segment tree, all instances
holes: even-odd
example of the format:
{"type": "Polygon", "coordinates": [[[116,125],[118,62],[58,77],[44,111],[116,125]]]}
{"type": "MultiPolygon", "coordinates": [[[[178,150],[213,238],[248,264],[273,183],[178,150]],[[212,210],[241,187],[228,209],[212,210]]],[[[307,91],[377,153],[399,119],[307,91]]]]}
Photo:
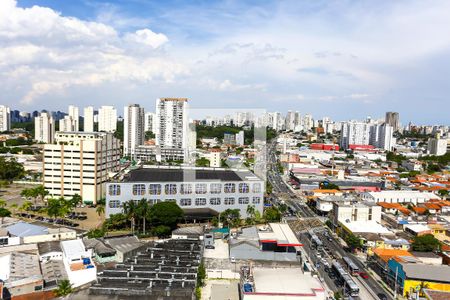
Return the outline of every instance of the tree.
{"type": "Polygon", "coordinates": [[[146,131],[145,134],[145,139],[148,140],[155,138],[155,134],[151,131],[146,131]]]}
{"type": "Polygon", "coordinates": [[[69,199],[69,204],[72,210],[73,209],[75,208],[82,203],[82,197],[78,194],[74,194],[70,200],[69,199]]]}
{"type": "Polygon", "coordinates": [[[63,297],[68,295],[73,292],[72,285],[69,280],[65,279],[60,281],[56,290],[55,291],[55,295],[59,297],[63,297]]]}
{"type": "Polygon", "coordinates": [[[21,206],[20,209],[24,211],[28,211],[33,205],[33,203],[29,201],[25,201],[21,206]]]}
{"type": "Polygon", "coordinates": [[[3,207],[0,207],[0,212],[1,224],[3,224],[4,217],[10,217],[12,212],[7,209],[3,207]]]}
{"type": "Polygon", "coordinates": [[[207,159],[203,157],[196,160],[196,166],[199,167],[209,167],[210,165],[210,161],[207,159]]]}
{"type": "Polygon", "coordinates": [[[229,226],[234,227],[239,226],[241,218],[239,209],[227,209],[218,215],[221,222],[226,226],[229,226]]]}
{"type": "Polygon", "coordinates": [[[172,230],[176,228],[178,223],[184,218],[184,213],[182,209],[174,202],[161,202],[155,204],[149,209],[148,214],[148,219],[152,226],[157,226],[162,225],[170,227],[172,230]]]}
{"type": "Polygon", "coordinates": [[[169,236],[171,232],[171,228],[168,226],[163,225],[159,225],[155,227],[151,230],[152,235],[159,237],[165,237],[169,236]]]}
{"type": "Polygon", "coordinates": [[[39,196],[42,202],[44,202],[44,199],[49,193],[45,188],[43,185],[39,185],[32,189],[34,190],[32,194],[36,196],[37,197],[39,196]]]}
{"type": "Polygon", "coordinates": [[[203,263],[202,261],[199,265],[197,272],[197,286],[203,286],[206,276],[206,271],[203,263]]]}
{"type": "Polygon", "coordinates": [[[444,197],[448,196],[449,195],[449,191],[445,189],[442,189],[438,191],[439,196],[444,197]]]}
{"type": "Polygon", "coordinates": [[[358,248],[361,246],[361,242],[359,238],[353,234],[351,233],[350,233],[346,235],[344,239],[350,249],[353,250],[358,248]]]}
{"type": "Polygon", "coordinates": [[[108,219],[106,219],[103,225],[104,228],[108,230],[116,230],[121,229],[125,227],[129,220],[125,214],[119,213],[117,214],[111,214],[108,219]]]}
{"type": "Polygon", "coordinates": [[[135,225],[135,221],[137,214],[137,206],[135,201],[133,200],[129,200],[123,204],[123,209],[124,213],[130,221],[131,223],[131,231],[134,235],[135,225]]]}
{"type": "Polygon", "coordinates": [[[88,231],[87,236],[89,238],[99,238],[104,237],[105,233],[105,230],[102,228],[97,228],[95,229],[90,229],[92,230],[88,231]]]}
{"type": "Polygon", "coordinates": [[[440,242],[431,234],[425,234],[427,235],[423,235],[414,237],[412,245],[412,249],[415,251],[422,252],[430,252],[438,250],[440,246],[440,242]]]}
{"type": "Polygon", "coordinates": [[[0,180],[5,180],[9,182],[13,181],[14,180],[22,178],[25,173],[25,172],[24,168],[22,164],[17,162],[15,159],[7,159],[4,157],[0,157],[0,180]]]}
{"type": "Polygon", "coordinates": [[[143,225],[143,233],[145,236],[146,232],[146,219],[149,212],[150,206],[147,200],[145,199],[141,199],[138,204],[137,207],[137,215],[142,219],[143,225]]]}
{"type": "Polygon", "coordinates": [[[281,214],[279,210],[277,208],[273,207],[269,207],[264,210],[263,218],[264,218],[266,222],[279,222],[281,218],[281,214]]]}
{"type": "Polygon", "coordinates": [[[47,213],[49,216],[54,218],[63,217],[70,211],[70,205],[69,201],[67,201],[62,197],[56,199],[54,198],[49,199],[47,205],[47,213]]]}
{"type": "Polygon", "coordinates": [[[0,208],[2,208],[6,207],[7,203],[6,200],[2,199],[0,199],[0,208]]]}

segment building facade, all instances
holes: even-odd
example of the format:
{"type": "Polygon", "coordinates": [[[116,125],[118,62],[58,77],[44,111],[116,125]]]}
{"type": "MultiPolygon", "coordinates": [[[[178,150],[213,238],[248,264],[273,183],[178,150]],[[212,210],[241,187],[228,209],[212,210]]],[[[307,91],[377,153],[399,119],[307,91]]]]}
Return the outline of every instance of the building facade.
{"type": "Polygon", "coordinates": [[[242,217],[247,217],[247,207],[252,204],[262,215],[264,202],[264,181],[249,171],[224,169],[198,168],[151,167],[131,171],[121,182],[111,182],[107,184],[106,205],[106,216],[123,212],[123,203],[132,200],[138,201],[144,198],[152,204],[164,201],[175,201],[186,213],[201,209],[210,211],[213,215],[229,209],[239,209],[242,217]]]}
{"type": "Polygon", "coordinates": [[[351,121],[349,122],[343,122],[341,125],[341,130],[340,145],[344,150],[348,149],[352,145],[369,145],[370,139],[370,124],[362,122],[357,122],[351,121]]]}
{"type": "Polygon", "coordinates": [[[75,106],[71,105],[68,108],[68,115],[72,120],[73,131],[79,131],[79,108],[75,106]]]}
{"type": "Polygon", "coordinates": [[[135,154],[136,146],[143,145],[145,140],[145,136],[144,125],[145,125],[144,118],[144,108],[139,106],[137,103],[124,107],[124,155],[129,155],[134,158],[135,154]]]}
{"type": "Polygon", "coordinates": [[[94,132],[94,108],[93,106],[89,106],[84,108],[84,114],[83,119],[84,117],[83,130],[85,132],[94,132]]]}
{"type": "Polygon", "coordinates": [[[447,152],[447,139],[441,139],[439,135],[438,135],[434,138],[429,139],[428,144],[428,153],[431,155],[441,156],[446,154],[447,152]]]}
{"type": "Polygon", "coordinates": [[[103,106],[99,108],[98,113],[98,131],[107,132],[115,132],[117,128],[117,110],[112,106],[103,106]]]}
{"type": "Polygon", "coordinates": [[[43,112],[37,117],[35,117],[35,141],[50,144],[54,142],[55,128],[55,123],[52,116],[48,113],[47,112],[43,112]]]}
{"type": "Polygon", "coordinates": [[[95,203],[105,195],[105,184],[109,179],[110,172],[115,172],[119,170],[120,148],[120,142],[114,137],[112,133],[94,133],[72,132],[57,132],[55,138],[56,144],[48,144],[44,146],[43,172],[44,184],[45,188],[49,191],[49,196],[60,197],[70,197],[76,194],[81,195],[85,203],[95,203]]]}
{"type": "Polygon", "coordinates": [[[399,113],[397,112],[386,112],[385,123],[393,127],[394,132],[399,130],[399,125],[400,127],[399,120],[399,113]]]}
{"type": "Polygon", "coordinates": [[[0,132],[7,131],[9,131],[11,128],[11,112],[9,107],[2,105],[0,105],[0,132]]]}

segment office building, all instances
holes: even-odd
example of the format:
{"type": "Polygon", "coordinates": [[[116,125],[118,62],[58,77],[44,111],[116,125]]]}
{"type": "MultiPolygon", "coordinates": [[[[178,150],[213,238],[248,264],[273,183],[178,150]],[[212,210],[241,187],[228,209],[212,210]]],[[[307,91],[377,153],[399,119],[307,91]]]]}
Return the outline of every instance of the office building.
{"type": "Polygon", "coordinates": [[[120,142],[110,133],[59,132],[56,132],[55,139],[56,144],[45,144],[44,149],[43,170],[44,185],[51,197],[61,197],[69,198],[76,194],[81,195],[84,203],[95,203],[105,195],[105,182],[108,181],[110,173],[116,172],[119,168],[120,150],[120,142]]]}
{"type": "MultiPolygon", "coordinates": [[[[70,105],[68,109],[68,114],[70,118],[71,116],[72,121],[73,131],[79,131],[79,108],[75,106],[71,105],[70,105]]],[[[61,132],[61,129],[60,130],[61,132]]]]}
{"type": "Polygon", "coordinates": [[[124,201],[145,199],[152,203],[156,203],[160,201],[174,201],[184,210],[186,215],[195,215],[201,212],[209,216],[215,215],[228,209],[239,209],[242,217],[246,218],[248,205],[253,205],[262,215],[263,209],[264,181],[249,171],[244,170],[197,168],[154,167],[152,166],[130,171],[121,181],[107,183],[106,210],[106,216],[122,212],[124,201]]]}
{"type": "Polygon", "coordinates": [[[99,108],[98,113],[98,131],[107,132],[115,132],[117,129],[117,110],[112,106],[103,106],[99,108]]]}
{"type": "Polygon", "coordinates": [[[145,125],[144,118],[144,108],[139,106],[138,104],[133,104],[128,106],[124,107],[124,155],[131,155],[133,158],[135,155],[135,150],[138,145],[143,145],[145,140],[145,136],[144,125],[145,125]]]}
{"type": "Polygon", "coordinates": [[[10,108],[6,106],[2,105],[0,105],[0,132],[9,131],[11,128],[11,115],[10,108]]]}
{"type": "Polygon", "coordinates": [[[341,130],[340,145],[343,150],[349,149],[350,145],[369,145],[370,139],[370,124],[362,122],[351,121],[347,122],[343,122],[341,125],[341,130]]]}
{"type": "Polygon", "coordinates": [[[55,123],[52,116],[48,113],[47,112],[43,112],[37,117],[35,117],[35,139],[37,142],[48,143],[53,143],[54,141],[55,129],[55,123]]]}
{"type": "Polygon", "coordinates": [[[145,113],[145,132],[151,131],[149,132],[155,133],[156,129],[156,120],[157,122],[156,114],[151,112],[147,112],[149,113],[145,113]]]}
{"type": "Polygon", "coordinates": [[[393,127],[394,132],[398,131],[399,129],[400,124],[399,123],[399,113],[397,112],[386,112],[385,123],[393,127]]]}
{"type": "Polygon", "coordinates": [[[83,126],[84,132],[94,132],[94,107],[90,106],[84,108],[84,122],[83,126]]]}
{"type": "Polygon", "coordinates": [[[447,139],[441,139],[439,134],[437,134],[435,138],[430,138],[428,141],[428,152],[430,155],[434,155],[438,156],[445,155],[447,152],[447,139]]]}

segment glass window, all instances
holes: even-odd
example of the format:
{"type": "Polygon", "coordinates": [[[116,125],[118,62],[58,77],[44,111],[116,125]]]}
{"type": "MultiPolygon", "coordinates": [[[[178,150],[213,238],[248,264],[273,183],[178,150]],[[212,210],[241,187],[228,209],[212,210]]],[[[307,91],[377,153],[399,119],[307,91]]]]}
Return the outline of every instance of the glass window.
{"type": "Polygon", "coordinates": [[[239,197],[238,199],[238,203],[241,204],[249,204],[249,197],[239,197]]]}
{"type": "Polygon", "coordinates": [[[113,184],[109,185],[109,195],[112,196],[119,196],[121,192],[121,186],[117,184],[113,184]]]}
{"type": "Polygon", "coordinates": [[[196,194],[206,194],[207,192],[207,184],[199,183],[201,184],[196,184],[195,189],[196,194]]]}
{"type": "Polygon", "coordinates": [[[260,193],[262,191],[261,188],[261,184],[259,183],[254,183],[253,186],[253,193],[260,193]]]}
{"type": "Polygon", "coordinates": [[[166,184],[165,187],[165,194],[168,195],[173,195],[177,193],[177,188],[176,184],[166,184]]]}
{"type": "Polygon", "coordinates": [[[224,192],[227,193],[235,193],[235,184],[233,183],[225,183],[224,188],[224,192]]]}
{"type": "Polygon", "coordinates": [[[217,197],[212,197],[214,198],[210,198],[210,205],[220,205],[221,203],[221,199],[217,197]]]}
{"type": "Polygon", "coordinates": [[[201,206],[206,205],[206,198],[196,198],[195,201],[195,205],[197,206],[201,206]]]}
{"type": "Polygon", "coordinates": [[[235,198],[233,197],[225,197],[224,200],[224,204],[227,205],[234,205],[235,203],[235,198]]]}
{"type": "Polygon", "coordinates": [[[214,183],[210,184],[210,193],[213,194],[220,194],[222,190],[222,184],[218,183],[214,183]]]}
{"type": "Polygon", "coordinates": [[[132,188],[132,191],[133,195],[144,195],[145,193],[145,185],[143,184],[134,184],[132,188]]]}
{"type": "Polygon", "coordinates": [[[180,199],[180,206],[190,206],[192,204],[192,200],[188,198],[184,199],[180,199]]]}
{"type": "Polygon", "coordinates": [[[149,187],[149,194],[152,195],[160,195],[161,193],[161,185],[159,184],[150,184],[149,187]]]}
{"type": "Polygon", "coordinates": [[[254,204],[259,204],[261,201],[261,197],[253,197],[252,202],[254,204]]]}
{"type": "Polygon", "coordinates": [[[166,199],[165,202],[175,202],[176,204],[176,199],[170,198],[171,199],[166,199]]]}
{"type": "Polygon", "coordinates": [[[120,206],[120,201],[118,200],[113,200],[109,201],[109,207],[112,208],[119,208],[120,206]]]}
{"type": "Polygon", "coordinates": [[[239,193],[249,193],[249,185],[246,183],[240,183],[239,186],[239,193]]]}
{"type": "Polygon", "coordinates": [[[181,184],[180,191],[181,194],[192,194],[192,184],[181,184]]]}

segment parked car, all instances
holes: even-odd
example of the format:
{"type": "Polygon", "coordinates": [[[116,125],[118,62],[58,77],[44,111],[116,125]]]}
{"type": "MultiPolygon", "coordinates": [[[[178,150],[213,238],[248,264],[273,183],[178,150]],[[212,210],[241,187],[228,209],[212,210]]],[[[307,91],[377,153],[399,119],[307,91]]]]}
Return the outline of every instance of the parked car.
{"type": "Polygon", "coordinates": [[[208,244],[209,245],[205,245],[205,249],[215,249],[215,246],[208,244]]]}
{"type": "Polygon", "coordinates": [[[368,274],[364,272],[360,272],[359,274],[361,278],[362,277],[364,279],[368,279],[369,278],[368,274]]]}

